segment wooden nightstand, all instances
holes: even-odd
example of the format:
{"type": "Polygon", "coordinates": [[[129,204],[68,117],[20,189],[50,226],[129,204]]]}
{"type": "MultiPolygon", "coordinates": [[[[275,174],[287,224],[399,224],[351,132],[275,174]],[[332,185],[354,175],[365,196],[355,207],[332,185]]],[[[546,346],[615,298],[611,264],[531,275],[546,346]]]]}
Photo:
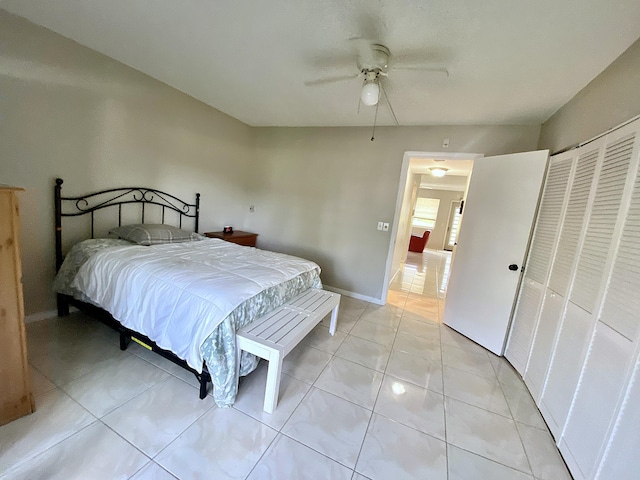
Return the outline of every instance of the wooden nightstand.
{"type": "Polygon", "coordinates": [[[239,245],[255,247],[258,234],[248,232],[240,231],[235,231],[232,233],[225,233],[221,231],[219,232],[208,232],[204,233],[205,236],[211,238],[218,238],[228,242],[234,243],[239,245]]]}

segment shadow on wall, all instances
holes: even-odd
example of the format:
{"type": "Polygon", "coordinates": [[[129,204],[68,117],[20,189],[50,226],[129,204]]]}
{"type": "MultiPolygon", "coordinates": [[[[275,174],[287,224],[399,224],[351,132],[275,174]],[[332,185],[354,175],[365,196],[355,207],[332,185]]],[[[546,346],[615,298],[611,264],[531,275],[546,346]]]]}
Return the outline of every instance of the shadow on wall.
{"type": "Polygon", "coordinates": [[[340,289],[351,292],[355,292],[355,285],[341,278],[342,282],[338,286],[335,281],[337,264],[334,257],[305,246],[284,244],[285,243],[262,240],[258,236],[258,248],[300,257],[317,263],[321,269],[321,278],[323,285],[340,289]]]}

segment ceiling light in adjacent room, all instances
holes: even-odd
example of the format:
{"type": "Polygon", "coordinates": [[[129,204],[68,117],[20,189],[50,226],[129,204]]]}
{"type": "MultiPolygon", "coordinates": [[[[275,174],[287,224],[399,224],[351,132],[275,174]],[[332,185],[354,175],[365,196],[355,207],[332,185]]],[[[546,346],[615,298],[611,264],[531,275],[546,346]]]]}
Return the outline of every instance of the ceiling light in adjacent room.
{"type": "Polygon", "coordinates": [[[376,80],[370,81],[366,80],[362,88],[360,97],[363,104],[367,106],[373,106],[377,104],[379,100],[380,88],[376,80]]]}
{"type": "Polygon", "coordinates": [[[449,169],[442,167],[432,167],[434,168],[430,168],[431,173],[433,176],[440,177],[444,177],[449,169]]]}

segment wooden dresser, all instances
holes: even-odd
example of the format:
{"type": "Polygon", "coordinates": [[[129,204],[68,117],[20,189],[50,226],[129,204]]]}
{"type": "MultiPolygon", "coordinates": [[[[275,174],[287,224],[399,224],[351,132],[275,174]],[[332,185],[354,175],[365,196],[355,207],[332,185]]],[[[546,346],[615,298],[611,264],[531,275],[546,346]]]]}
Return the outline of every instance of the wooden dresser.
{"type": "Polygon", "coordinates": [[[225,233],[221,231],[219,232],[207,232],[203,234],[210,238],[218,238],[228,242],[235,243],[241,245],[255,247],[258,234],[248,232],[240,231],[234,231],[231,233],[225,233]]]}
{"type": "Polygon", "coordinates": [[[19,211],[17,193],[24,189],[0,185],[0,349],[0,426],[35,411],[30,386],[27,357],[22,285],[21,280],[22,275],[19,239],[19,211]]]}

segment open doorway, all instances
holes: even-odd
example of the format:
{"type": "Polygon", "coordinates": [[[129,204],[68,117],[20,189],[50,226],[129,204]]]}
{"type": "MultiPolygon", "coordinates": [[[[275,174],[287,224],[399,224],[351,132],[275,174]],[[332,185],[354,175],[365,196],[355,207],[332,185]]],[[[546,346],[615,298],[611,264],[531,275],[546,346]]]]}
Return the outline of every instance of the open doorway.
{"type": "MultiPolygon", "coordinates": [[[[525,259],[548,161],[548,151],[544,150],[475,158],[459,223],[460,232],[452,253],[449,280],[445,292],[446,304],[441,304],[438,295],[429,301],[437,301],[438,313],[437,321],[444,324],[499,356],[503,353],[516,298],[522,277],[522,266],[525,259]]],[[[409,221],[412,204],[407,200],[413,196],[406,194],[408,186],[414,188],[421,185],[412,157],[416,154],[405,153],[392,236],[387,262],[389,279],[397,283],[396,277],[407,258],[406,246],[411,226],[409,221]]],[[[414,298],[413,289],[406,292],[404,307],[425,303],[424,297],[414,298]]],[[[388,283],[384,292],[386,300],[390,291],[388,283]]],[[[433,317],[422,317],[432,323],[433,317]]],[[[439,154],[429,154],[431,159],[439,154]]]]}
{"type": "Polygon", "coordinates": [[[385,298],[389,304],[403,298],[402,291],[408,292],[405,310],[415,309],[416,313],[428,311],[431,317],[440,317],[452,260],[453,248],[462,218],[460,207],[465,197],[474,160],[484,155],[478,154],[435,153],[423,152],[406,152],[404,160],[397,202],[392,245],[388,265],[385,298]],[[432,169],[443,168],[446,175],[438,177],[432,174],[432,169]],[[426,239],[423,248],[416,242],[417,238],[426,239]]]}
{"type": "Polygon", "coordinates": [[[421,174],[419,186],[411,220],[411,236],[423,236],[425,231],[429,231],[428,240],[425,245],[425,249],[434,250],[452,250],[449,245],[455,245],[456,235],[460,221],[460,206],[465,196],[468,176],[462,173],[452,182],[442,184],[443,178],[431,179],[429,174],[421,174]],[[452,237],[452,228],[454,228],[452,237]]]}

